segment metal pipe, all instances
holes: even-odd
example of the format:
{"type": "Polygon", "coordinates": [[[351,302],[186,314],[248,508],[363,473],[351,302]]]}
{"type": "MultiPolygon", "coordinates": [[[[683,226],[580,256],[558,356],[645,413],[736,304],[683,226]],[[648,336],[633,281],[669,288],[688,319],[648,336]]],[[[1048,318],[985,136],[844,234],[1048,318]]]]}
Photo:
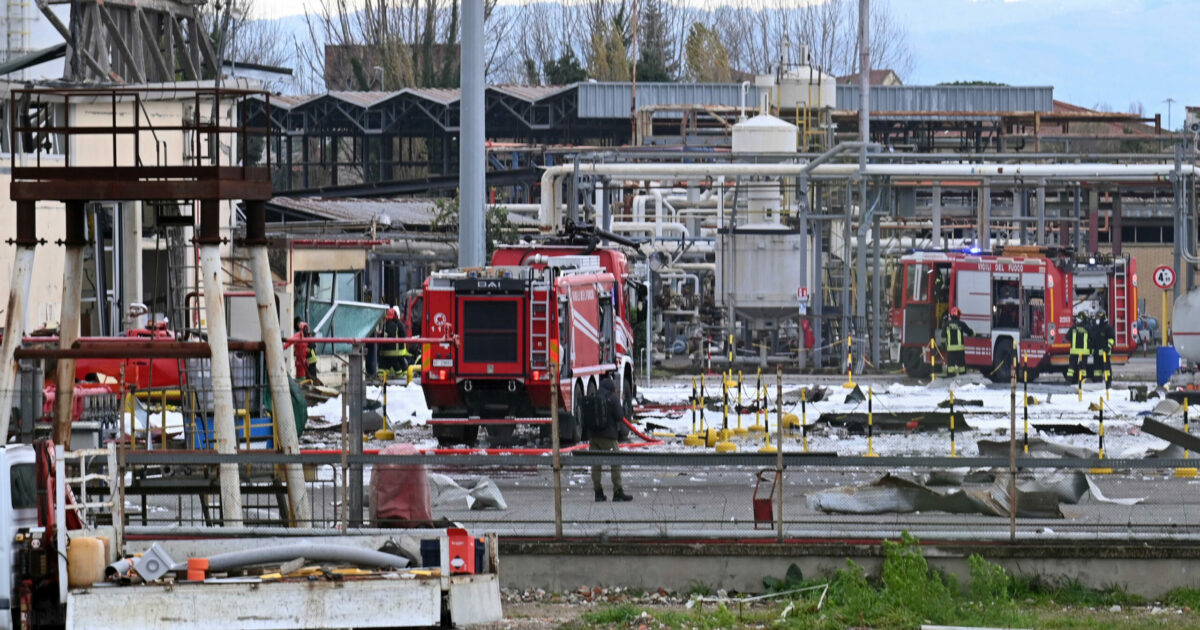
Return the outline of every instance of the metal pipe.
{"type": "Polygon", "coordinates": [[[486,256],[484,207],[485,199],[485,156],[484,47],[484,0],[463,0],[461,7],[460,154],[459,267],[479,267],[484,265],[486,256]]]}
{"type": "MultiPolygon", "coordinates": [[[[85,208],[82,202],[72,201],[66,203],[65,254],[60,321],[59,348],[64,349],[71,348],[79,336],[81,303],[83,279],[83,261],[84,249],[87,244],[85,234],[85,208]]],[[[56,444],[60,444],[68,450],[71,446],[71,431],[74,407],[75,361],[73,357],[62,357],[56,364],[56,395],[54,404],[53,435],[56,444]]]]}
{"type": "Polygon", "coordinates": [[[12,406],[18,367],[14,357],[23,335],[25,319],[26,299],[29,294],[33,267],[35,260],[35,249],[33,245],[18,244],[14,262],[3,337],[0,341],[0,437],[7,437],[12,417],[12,406]]]}
{"type": "MultiPolygon", "coordinates": [[[[980,181],[992,179],[1044,178],[1077,181],[1115,180],[1119,178],[1167,182],[1176,168],[1171,163],[1141,164],[1115,164],[1093,163],[1057,164],[1023,163],[993,164],[869,164],[864,167],[854,164],[822,164],[812,168],[806,164],[784,163],[696,163],[681,164],[666,163],[588,163],[577,165],[581,175],[604,175],[635,180],[729,176],[795,177],[807,172],[813,177],[849,177],[861,173],[866,176],[890,177],[894,179],[954,179],[980,181]]],[[[545,168],[543,173],[539,220],[542,230],[552,229],[557,223],[561,204],[557,183],[559,179],[575,171],[575,163],[545,168]]],[[[1188,164],[1181,167],[1180,172],[1190,175],[1200,174],[1200,167],[1188,164]]]]}
{"type": "MultiPolygon", "coordinates": [[[[344,545],[320,544],[303,543],[273,547],[257,548],[214,555],[208,558],[208,570],[214,572],[222,572],[237,568],[255,565],[281,563],[300,558],[313,562],[342,562],[362,566],[382,568],[405,568],[410,563],[406,558],[373,550],[344,545]]],[[[179,571],[187,568],[187,561],[173,565],[172,570],[179,571]]],[[[262,530],[255,528],[249,531],[257,532],[262,530]]],[[[262,535],[254,532],[255,537],[262,535]]]]}
{"type": "MultiPolygon", "coordinates": [[[[263,340],[264,359],[271,393],[276,435],[279,441],[277,448],[285,454],[299,454],[299,444],[281,333],[268,257],[267,246],[255,245],[250,248],[253,280],[260,326],[263,340]]],[[[285,471],[292,525],[308,524],[311,520],[311,508],[308,501],[306,484],[302,465],[297,462],[285,465],[285,471]]]]}
{"type": "MultiPolygon", "coordinates": [[[[207,242],[200,245],[200,259],[202,270],[206,321],[211,360],[210,365],[211,382],[213,390],[213,417],[216,452],[223,454],[235,454],[237,449],[234,419],[234,404],[226,325],[220,244],[207,242]]],[[[243,524],[242,501],[238,466],[233,463],[221,463],[220,468],[221,504],[225,526],[238,527],[243,524]]]]}

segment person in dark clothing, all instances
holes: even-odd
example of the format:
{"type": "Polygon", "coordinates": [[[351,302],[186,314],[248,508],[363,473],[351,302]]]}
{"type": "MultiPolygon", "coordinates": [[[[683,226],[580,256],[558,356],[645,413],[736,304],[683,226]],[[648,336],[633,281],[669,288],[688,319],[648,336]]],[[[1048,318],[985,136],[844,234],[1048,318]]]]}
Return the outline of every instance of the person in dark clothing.
{"type": "Polygon", "coordinates": [[[1091,331],[1087,323],[1087,314],[1079,313],[1076,317],[1075,324],[1068,330],[1067,337],[1070,344],[1069,365],[1066,374],[1068,382],[1075,383],[1082,379],[1087,370],[1088,357],[1091,351],[1090,345],[1091,331]]]}
{"type": "Polygon", "coordinates": [[[958,307],[952,307],[949,312],[949,318],[945,327],[946,371],[947,375],[954,376],[966,373],[965,358],[965,336],[973,335],[974,331],[967,325],[960,320],[961,312],[958,307]]]}
{"type": "MultiPolygon", "coordinates": [[[[590,435],[589,450],[615,452],[619,450],[620,425],[624,422],[621,400],[617,394],[614,380],[606,375],[600,381],[595,412],[598,416],[590,435]]],[[[621,466],[612,464],[611,471],[614,502],[632,501],[632,497],[624,493],[621,475],[621,466]]],[[[601,502],[606,500],[602,485],[602,466],[596,465],[591,467],[591,473],[596,502],[601,502]]]]}
{"type": "Polygon", "coordinates": [[[1102,378],[1107,386],[1111,386],[1111,354],[1115,344],[1115,331],[1109,322],[1106,313],[1100,312],[1094,322],[1091,337],[1091,347],[1093,371],[1092,378],[1102,378]]]}
{"type": "MultiPolygon", "coordinates": [[[[384,344],[380,353],[380,368],[394,374],[401,373],[408,367],[410,355],[405,344],[395,343],[397,344],[384,344]]],[[[405,337],[404,325],[400,319],[397,307],[390,307],[385,315],[382,326],[382,337],[398,339],[405,337]]]]}

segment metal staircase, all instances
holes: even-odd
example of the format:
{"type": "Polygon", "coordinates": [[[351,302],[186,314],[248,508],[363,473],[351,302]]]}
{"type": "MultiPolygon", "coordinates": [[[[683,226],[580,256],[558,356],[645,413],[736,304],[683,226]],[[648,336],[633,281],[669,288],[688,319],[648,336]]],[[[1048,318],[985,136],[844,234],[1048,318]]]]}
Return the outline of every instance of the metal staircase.
{"type": "Polygon", "coordinates": [[[1112,284],[1113,288],[1113,324],[1115,331],[1115,339],[1116,345],[1126,347],[1132,345],[1130,337],[1130,324],[1128,317],[1129,290],[1126,259],[1118,258],[1114,262],[1114,267],[1112,284]]]}

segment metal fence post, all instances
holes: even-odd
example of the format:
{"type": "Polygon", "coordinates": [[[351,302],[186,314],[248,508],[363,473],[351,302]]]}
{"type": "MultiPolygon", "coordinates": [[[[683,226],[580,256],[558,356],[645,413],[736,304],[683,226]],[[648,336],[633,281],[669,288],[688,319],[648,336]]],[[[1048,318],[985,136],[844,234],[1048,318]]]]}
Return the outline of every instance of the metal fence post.
{"type": "MultiPolygon", "coordinates": [[[[365,392],[363,377],[363,361],[364,355],[362,346],[354,346],[350,356],[348,379],[346,391],[349,406],[348,441],[347,447],[351,455],[361,456],[363,452],[363,413],[365,392]]],[[[348,523],[350,527],[361,527],[363,506],[363,465],[359,462],[351,464],[349,474],[349,514],[348,523]]]]}
{"type": "Polygon", "coordinates": [[[555,535],[560,539],[563,535],[561,462],[559,414],[558,396],[559,384],[559,367],[557,361],[551,361],[550,370],[550,383],[551,419],[552,463],[554,479],[554,503],[555,535]]]}
{"type": "Polygon", "coordinates": [[[1016,357],[1014,355],[1011,366],[1010,413],[1010,446],[1009,451],[1010,477],[1008,486],[1010,509],[1010,542],[1016,542],[1016,522],[1018,505],[1016,477],[1017,473],[1016,460],[1016,410],[1017,388],[1017,374],[1018,366],[1016,357]]]}
{"type": "Polygon", "coordinates": [[[783,424],[782,379],[782,367],[777,365],[777,428],[778,434],[776,454],[777,458],[777,484],[778,492],[777,501],[778,505],[777,532],[777,539],[780,544],[784,541],[784,505],[783,501],[784,475],[783,455],[785,441],[784,437],[783,424]]]}

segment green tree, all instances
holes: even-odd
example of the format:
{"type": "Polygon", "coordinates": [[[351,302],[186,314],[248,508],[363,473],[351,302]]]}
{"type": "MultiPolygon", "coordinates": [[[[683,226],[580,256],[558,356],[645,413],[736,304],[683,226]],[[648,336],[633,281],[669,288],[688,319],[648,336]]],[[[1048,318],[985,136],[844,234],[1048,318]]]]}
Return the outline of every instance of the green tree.
{"type": "MultiPolygon", "coordinates": [[[[485,237],[487,244],[487,256],[489,260],[497,245],[517,242],[518,231],[515,225],[510,221],[507,209],[501,206],[494,206],[486,211],[485,237]]],[[[452,232],[457,231],[459,224],[459,201],[457,197],[449,199],[435,199],[436,214],[430,224],[430,228],[436,231],[443,231],[452,232]]]]}
{"type": "Polygon", "coordinates": [[[625,5],[622,3],[610,20],[599,20],[593,28],[587,72],[590,77],[602,81],[630,81],[632,74],[628,51],[629,42],[628,33],[628,18],[625,5]]]}
{"type": "Polygon", "coordinates": [[[547,85],[564,85],[587,80],[588,74],[571,48],[567,48],[557,60],[546,61],[544,72],[547,85]]]}
{"type": "Polygon", "coordinates": [[[691,25],[685,44],[686,71],[685,76],[689,81],[700,82],[732,82],[732,70],[727,50],[716,30],[698,22],[691,25]]]}
{"type": "Polygon", "coordinates": [[[663,0],[643,0],[641,14],[639,21],[637,80],[665,82],[674,80],[674,69],[668,60],[672,58],[673,43],[668,34],[667,18],[664,12],[663,0]]]}

